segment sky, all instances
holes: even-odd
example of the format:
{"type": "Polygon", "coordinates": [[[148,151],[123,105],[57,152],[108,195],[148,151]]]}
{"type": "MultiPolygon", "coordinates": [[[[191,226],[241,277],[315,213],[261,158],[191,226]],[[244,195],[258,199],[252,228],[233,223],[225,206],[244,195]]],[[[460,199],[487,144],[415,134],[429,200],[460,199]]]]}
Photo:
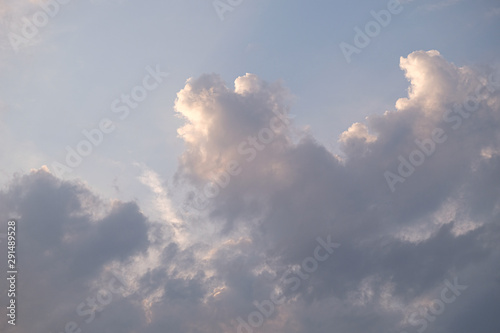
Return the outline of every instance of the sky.
{"type": "Polygon", "coordinates": [[[8,333],[159,332],[225,333],[282,332],[492,333],[500,331],[500,223],[500,3],[496,0],[379,0],[371,1],[219,0],[157,1],[105,0],[0,0],[0,256],[0,331],[8,333]],[[15,238],[16,275],[9,281],[8,247],[15,238]]]}

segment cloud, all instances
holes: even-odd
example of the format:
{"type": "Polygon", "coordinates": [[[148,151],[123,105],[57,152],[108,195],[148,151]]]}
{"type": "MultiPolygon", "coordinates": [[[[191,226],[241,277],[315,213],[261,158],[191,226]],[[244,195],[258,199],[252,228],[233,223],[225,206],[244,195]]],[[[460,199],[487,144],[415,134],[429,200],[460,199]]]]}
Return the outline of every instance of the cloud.
{"type": "MultiPolygon", "coordinates": [[[[273,276],[278,276],[283,269],[298,263],[308,255],[317,236],[328,234],[343,245],[336,258],[322,265],[309,282],[311,287],[288,295],[290,302],[280,308],[279,312],[299,322],[296,331],[323,332],[325,327],[354,333],[373,326],[380,330],[412,329],[404,310],[415,308],[419,298],[442,285],[446,279],[455,276],[476,281],[476,291],[481,292],[482,284],[499,289],[494,276],[472,274],[468,269],[476,265],[493,265],[492,257],[498,257],[498,249],[491,241],[499,206],[497,186],[485,184],[484,168],[498,171],[497,164],[499,112],[498,85],[494,90],[488,80],[494,69],[485,72],[469,67],[460,67],[448,62],[436,51],[417,51],[401,59],[400,65],[409,82],[408,96],[397,101],[394,110],[367,118],[366,122],[355,124],[339,137],[343,156],[334,156],[307,134],[302,133],[299,142],[293,139],[290,130],[284,132],[281,140],[267,147],[209,203],[206,223],[223,223],[228,234],[249,236],[273,276]],[[397,169],[399,155],[407,156],[417,147],[415,141],[429,138],[437,127],[449,137],[404,183],[400,183],[396,194],[391,193],[383,176],[384,171],[397,169]],[[364,281],[374,281],[370,292],[371,298],[352,303],[350,298],[364,281]],[[478,110],[473,112],[455,109],[477,93],[478,110]],[[305,310],[311,307],[317,310],[321,303],[329,309],[343,307],[338,313],[321,311],[317,314],[305,310]],[[379,318],[366,325],[357,324],[375,315],[379,318]],[[318,324],[317,329],[310,325],[311,319],[318,324]],[[488,238],[486,248],[480,243],[488,238]],[[489,195],[480,194],[480,188],[489,195]]],[[[216,75],[187,82],[191,101],[195,101],[183,114],[196,111],[197,117],[188,118],[187,128],[200,128],[197,136],[180,131],[189,148],[196,147],[205,152],[197,158],[185,159],[179,168],[182,175],[198,169],[201,163],[208,168],[196,174],[205,175],[211,170],[223,170],[224,156],[246,135],[258,132],[265,122],[258,110],[265,110],[272,97],[269,85],[248,74],[235,80],[235,91],[230,91],[216,75]],[[227,94],[247,101],[241,105],[253,105],[245,114],[255,114],[253,123],[241,115],[243,107],[214,107],[227,101],[227,94]]],[[[264,293],[258,286],[264,278],[255,274],[247,285],[254,295],[264,293]]],[[[448,315],[449,320],[436,324],[435,329],[451,325],[453,316],[448,315]]],[[[230,292],[230,287],[219,295],[230,292]]]]}
{"type": "MultiPolygon", "coordinates": [[[[122,263],[146,250],[148,246],[147,227],[147,219],[134,203],[115,202],[111,204],[105,203],[82,184],[60,181],[43,168],[26,175],[14,178],[8,188],[0,192],[1,214],[2,222],[14,217],[17,221],[17,254],[19,274],[17,302],[22,305],[19,311],[18,326],[12,327],[2,320],[0,325],[3,331],[22,332],[31,330],[37,327],[44,331],[56,330],[64,327],[65,319],[75,317],[75,310],[80,302],[90,295],[90,286],[103,272],[107,266],[115,262],[122,263]]],[[[2,263],[2,270],[7,271],[6,263],[2,263]]],[[[1,289],[5,292],[6,285],[2,282],[1,289]]],[[[2,316],[6,318],[5,307],[2,311],[2,316]]]]}
{"type": "MultiPolygon", "coordinates": [[[[181,172],[192,177],[193,180],[206,180],[225,167],[228,162],[239,158],[238,146],[250,136],[254,136],[263,128],[268,127],[272,118],[276,117],[276,113],[286,115],[288,111],[287,98],[290,98],[286,90],[279,84],[268,84],[260,80],[256,75],[250,74],[235,79],[235,90],[229,89],[218,75],[204,75],[196,80],[190,79],[178,94],[175,104],[175,108],[181,118],[186,119],[186,124],[178,130],[178,134],[186,142],[186,150],[181,158],[181,172]]],[[[281,142],[285,137],[286,127],[276,132],[276,142],[281,142]]]]}
{"type": "Polygon", "coordinates": [[[23,281],[25,316],[19,327],[2,327],[7,333],[51,329],[72,318],[88,330],[156,333],[161,332],[236,332],[242,320],[255,332],[308,332],[415,331],[425,324],[429,332],[491,332],[500,327],[496,313],[500,300],[499,245],[500,189],[498,176],[500,169],[500,108],[498,70],[460,67],[446,61],[437,51],[416,51],[401,59],[400,65],[409,82],[408,96],[396,101],[394,109],[354,124],[338,137],[343,155],[334,155],[307,133],[295,128],[287,116],[293,99],[282,83],[267,83],[251,73],[237,78],[232,89],[215,73],[189,79],[176,98],[175,109],[186,122],[178,133],[185,143],[174,185],[167,187],[154,171],[143,165],[140,180],[157,195],[152,205],[157,221],[146,218],[136,203],[106,203],[81,184],[60,181],[42,170],[15,179],[1,194],[3,219],[18,215],[24,263],[23,281]],[[109,277],[111,272],[122,276],[130,291],[116,298],[87,327],[73,309],[109,277]],[[400,156],[407,157],[420,146],[415,141],[430,139],[438,127],[446,136],[404,182],[397,183],[392,193],[383,174],[388,170],[397,172],[400,156]],[[225,181],[218,195],[211,197],[204,210],[178,217],[171,206],[176,192],[189,204],[193,193],[187,193],[186,184],[197,195],[214,177],[225,181]],[[343,244],[305,276],[304,264],[315,255],[319,237],[324,240],[343,244]],[[466,285],[449,304],[431,322],[421,314],[440,304],[443,295],[451,297],[449,284],[466,285]],[[283,300],[268,313],[254,304],[269,304],[270,295],[280,295],[283,300]],[[237,161],[241,172],[231,174],[227,170],[232,161],[237,161]],[[269,140],[263,145],[258,134],[266,132],[269,140]],[[459,109],[475,101],[474,111],[459,109]],[[241,144],[254,153],[237,151],[241,144]],[[190,237],[179,237],[178,229],[190,237]],[[253,327],[260,315],[263,322],[253,327]]]}

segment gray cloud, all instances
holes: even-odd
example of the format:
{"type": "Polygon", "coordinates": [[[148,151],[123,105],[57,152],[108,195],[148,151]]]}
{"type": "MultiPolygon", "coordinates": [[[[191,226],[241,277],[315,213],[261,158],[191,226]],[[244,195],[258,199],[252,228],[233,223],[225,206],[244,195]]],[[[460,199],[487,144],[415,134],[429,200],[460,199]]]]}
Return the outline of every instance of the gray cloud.
{"type": "MultiPolygon", "coordinates": [[[[134,203],[115,203],[109,207],[82,184],[58,180],[46,171],[42,169],[31,174],[16,177],[7,189],[0,193],[1,211],[2,220],[6,221],[12,217],[17,217],[17,254],[19,271],[18,292],[18,326],[8,328],[6,321],[1,322],[2,330],[17,332],[32,331],[35,327],[45,331],[63,329],[66,322],[81,319],[76,314],[77,305],[93,294],[91,285],[102,272],[106,265],[115,261],[122,262],[127,261],[130,257],[146,250],[148,246],[147,228],[147,219],[134,203]]],[[[6,263],[2,263],[2,270],[7,272],[6,263]]],[[[2,291],[6,290],[6,284],[2,281],[2,291]]],[[[5,309],[1,311],[5,318],[5,309]]]]}
{"type": "MultiPolygon", "coordinates": [[[[306,132],[294,127],[291,121],[274,132],[274,139],[255,151],[255,155],[238,153],[238,146],[267,127],[278,113],[286,120],[293,98],[281,83],[266,83],[251,73],[236,79],[234,89],[228,87],[215,73],[189,80],[179,94],[174,108],[186,122],[178,134],[187,143],[176,174],[177,190],[184,196],[186,183],[198,192],[234,160],[242,167],[208,203],[205,209],[184,217],[175,233],[160,221],[148,221],[135,203],[106,203],[81,184],[60,181],[42,170],[16,179],[1,194],[3,220],[17,214],[20,225],[22,252],[25,317],[19,327],[1,327],[8,332],[35,331],[75,318],[74,308],[108,278],[111,270],[123,275],[131,291],[115,298],[85,330],[133,332],[237,332],[239,316],[245,320],[257,310],[253,301],[263,302],[276,292],[285,298],[254,332],[363,332],[367,331],[416,332],[418,313],[438,300],[449,281],[458,281],[468,287],[425,328],[429,332],[492,332],[500,328],[495,311],[500,303],[499,238],[500,197],[498,176],[500,169],[500,107],[498,73],[494,67],[485,69],[459,67],[446,61],[437,51],[416,51],[399,62],[409,81],[408,97],[397,100],[395,109],[353,125],[339,137],[343,155],[336,157],[306,132]],[[419,146],[414,141],[430,139],[437,127],[447,136],[403,182],[398,182],[392,192],[383,175],[387,170],[397,172],[399,155],[407,158],[419,146]],[[300,264],[314,253],[318,237],[327,238],[342,245],[294,288],[289,277],[300,272],[300,264]],[[178,235],[211,228],[220,231],[199,243],[178,235]],[[477,96],[478,110],[461,114],[455,106],[464,104],[469,96],[477,96]]],[[[189,206],[191,196],[183,197],[189,206]]]]}

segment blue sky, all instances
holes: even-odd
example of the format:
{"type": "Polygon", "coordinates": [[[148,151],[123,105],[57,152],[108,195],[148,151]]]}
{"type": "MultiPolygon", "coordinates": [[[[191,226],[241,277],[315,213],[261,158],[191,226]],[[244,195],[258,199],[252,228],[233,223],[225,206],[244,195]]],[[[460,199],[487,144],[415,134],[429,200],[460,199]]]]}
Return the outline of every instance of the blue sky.
{"type": "MultiPolygon", "coordinates": [[[[485,97],[482,105],[492,114],[465,128],[468,134],[452,134],[464,142],[463,161],[451,157],[460,144],[450,143],[440,162],[425,167],[429,177],[417,182],[419,176],[397,183],[396,188],[408,186],[395,197],[388,191],[382,171],[397,168],[398,156],[410,156],[414,139],[432,134],[431,128],[443,125],[438,119],[454,103],[461,103],[477,84],[483,84],[499,65],[500,4],[494,0],[405,0],[396,5],[401,11],[347,62],[340,46],[342,42],[355,45],[356,26],[363,30],[373,18],[371,12],[386,11],[392,0],[358,1],[233,0],[230,11],[218,13],[213,0],[138,1],[124,0],[71,0],[67,4],[46,0],[0,1],[0,159],[0,182],[6,202],[23,201],[8,189],[41,183],[77,184],[90,191],[85,201],[76,194],[66,193],[91,206],[85,214],[94,216],[93,195],[105,207],[133,202],[144,220],[130,222],[148,225],[149,246],[142,243],[131,249],[116,247],[135,261],[141,256],[132,250],[140,249],[151,267],[162,268],[158,253],[174,243],[200,261],[198,242],[210,231],[208,252],[214,261],[204,271],[220,271],[218,290],[230,290],[231,280],[223,281],[226,268],[219,260],[225,244],[252,253],[249,272],[265,271],[255,260],[269,255],[268,269],[276,274],[280,270],[269,262],[290,265],[303,254],[315,235],[297,236],[304,225],[294,223],[290,237],[280,235],[286,202],[294,202],[320,221],[310,230],[319,231],[326,215],[351,219],[351,227],[327,227],[361,243],[346,247],[357,254],[366,250],[364,242],[389,235],[375,230],[371,236],[355,228],[375,206],[400,205],[376,217],[387,228],[386,221],[408,220],[412,231],[403,228],[397,239],[424,239],[431,252],[440,237],[454,244],[447,233],[426,225],[426,214],[440,221],[465,197],[477,194],[477,188],[490,182],[487,176],[476,181],[473,174],[459,174],[465,194],[451,191],[452,179],[446,179],[448,194],[434,188],[431,196],[438,204],[415,198],[420,187],[443,179],[443,170],[482,155],[486,164],[470,165],[470,170],[490,170],[493,178],[498,165],[486,166],[498,153],[497,136],[498,91],[485,97]],[[276,108],[289,115],[293,125],[275,133],[277,139],[250,164],[242,164],[244,176],[229,181],[229,189],[210,201],[208,207],[183,215],[178,211],[192,200],[192,188],[203,193],[203,186],[239,155],[234,152],[245,136],[272,121],[261,111],[276,108]],[[115,127],[71,172],[58,173],[55,163],[65,163],[68,146],[74,150],[85,138],[81,131],[97,129],[103,120],[110,119],[115,127]],[[153,80],[151,71],[161,72],[161,79],[123,120],[113,111],[112,102],[153,80]],[[21,37],[26,21],[43,12],[44,5],[50,14],[33,38],[13,46],[13,33],[21,37]],[[271,195],[295,183],[304,196],[292,194],[281,202],[271,195]],[[151,245],[155,228],[166,228],[164,248],[151,245]],[[321,182],[299,174],[320,174],[329,169],[325,183],[341,190],[323,189],[321,182]],[[342,209],[328,207],[325,195],[343,203],[342,209]],[[281,244],[295,237],[302,238],[295,250],[281,244]],[[260,207],[269,195],[277,207],[260,207]],[[380,196],[380,201],[371,201],[369,195],[380,196]],[[279,245],[266,248],[267,240],[279,245]],[[286,169],[295,162],[297,170],[286,169]],[[254,221],[269,221],[263,226],[254,221]]],[[[478,225],[498,228],[490,219],[499,212],[485,204],[463,219],[464,226],[449,232],[457,237],[464,230],[480,233],[478,225]]],[[[161,302],[150,295],[145,317],[132,329],[154,331],[161,323],[161,302]]],[[[408,280],[398,283],[383,275],[367,275],[354,277],[362,289],[371,283],[387,289],[410,285],[408,280]]],[[[456,268],[420,287],[421,295],[401,295],[401,302],[416,306],[456,268]]],[[[323,332],[321,325],[307,327],[308,320],[320,322],[325,318],[319,310],[296,320],[305,332],[323,332]]],[[[264,330],[280,331],[289,327],[294,304],[264,330]]],[[[245,304],[244,292],[232,291],[221,308],[232,302],[245,304]]],[[[390,312],[378,328],[397,330],[403,319],[390,321],[390,312]]],[[[63,302],[76,302],[89,291],[71,291],[63,302]]],[[[21,205],[6,215],[23,217],[33,207],[21,205]]],[[[219,330],[231,321],[222,315],[208,325],[219,330]]],[[[448,332],[453,319],[445,319],[434,332],[448,332]]],[[[36,326],[29,320],[25,329],[8,327],[7,332],[27,332],[36,326]]],[[[344,323],[344,332],[359,332],[363,327],[344,323]]],[[[472,239],[462,239],[474,253],[480,253],[472,239]]],[[[147,277],[141,269],[133,274],[136,282],[147,277]]],[[[193,279],[192,283],[206,287],[208,278],[193,279]]],[[[348,286],[338,292],[352,302],[348,286]]],[[[209,316],[201,304],[192,304],[203,316],[209,316]]],[[[113,220],[113,216],[96,214],[96,219],[113,220]]],[[[94,275],[87,281],[93,281],[105,275],[94,275]]],[[[186,330],[181,320],[177,332],[186,330]]],[[[92,226],[81,226],[92,235],[92,226]]],[[[499,250],[491,245],[492,258],[499,250]]],[[[128,297],[119,300],[126,308],[128,297]]],[[[487,277],[471,277],[483,282],[487,277]]],[[[489,195],[498,199],[493,188],[489,195]]],[[[181,268],[184,256],[176,262],[181,268]]],[[[237,312],[243,316],[244,304],[237,312]]],[[[498,297],[490,301],[498,306],[498,297]]]]}
{"type": "MultiPolygon", "coordinates": [[[[10,107],[6,116],[18,143],[33,145],[34,153],[40,155],[34,162],[40,166],[63,157],[65,145],[78,142],[81,129],[92,126],[109,111],[109,103],[140,80],[146,66],[158,64],[171,75],[161,88],[145,101],[130,120],[119,124],[119,128],[95,154],[106,155],[105,148],[115,152],[110,158],[126,163],[132,160],[147,161],[168,180],[176,168],[176,157],[182,150],[182,142],[175,137],[180,122],[172,116],[175,95],[187,78],[207,73],[217,73],[230,85],[234,78],[248,72],[256,74],[268,81],[282,80],[296,98],[293,108],[298,126],[308,126],[317,139],[335,148],[338,136],[352,124],[371,114],[393,109],[395,99],[406,95],[407,83],[398,65],[399,58],[417,50],[437,49],[450,61],[459,65],[487,63],[496,57],[500,48],[493,37],[500,25],[493,1],[452,1],[436,2],[415,1],[401,4],[403,9],[360,54],[354,54],[351,63],[347,64],[339,47],[342,41],[353,43],[355,25],[362,27],[371,19],[370,12],[387,8],[387,1],[372,2],[320,1],[313,4],[297,1],[244,1],[231,12],[225,12],[221,21],[210,1],[179,1],[138,3],[131,1],[72,1],[61,9],[39,33],[35,45],[22,48],[16,53],[6,44],[3,54],[5,70],[2,101],[10,107]],[[168,159],[154,157],[154,151],[172,151],[168,159]],[[126,133],[142,133],[142,140],[126,133]]],[[[83,165],[72,176],[92,176],[90,165],[83,165]]],[[[30,169],[33,164],[9,166],[5,172],[30,169]]],[[[37,4],[26,7],[26,14],[37,13],[37,4]]]]}

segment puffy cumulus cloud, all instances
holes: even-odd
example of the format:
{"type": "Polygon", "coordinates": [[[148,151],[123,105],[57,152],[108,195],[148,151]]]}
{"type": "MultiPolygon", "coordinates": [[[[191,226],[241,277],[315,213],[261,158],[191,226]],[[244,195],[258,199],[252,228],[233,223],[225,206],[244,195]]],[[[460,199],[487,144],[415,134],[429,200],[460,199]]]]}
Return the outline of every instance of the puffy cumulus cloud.
{"type": "Polygon", "coordinates": [[[421,110],[430,115],[432,111],[451,100],[455,100],[462,91],[457,91],[459,80],[460,72],[454,65],[449,63],[442,57],[438,51],[433,50],[427,52],[421,51],[412,53],[406,58],[401,57],[400,64],[400,68],[405,71],[405,75],[411,84],[408,90],[409,94],[409,98],[402,98],[397,101],[396,106],[398,110],[409,108],[412,104],[425,107],[421,110]]]}
{"type": "MultiPolygon", "coordinates": [[[[170,221],[147,221],[134,203],[116,203],[110,207],[80,184],[61,182],[42,170],[17,179],[1,193],[4,217],[18,214],[24,270],[39,275],[23,273],[24,327],[1,327],[10,333],[61,327],[68,319],[77,322],[83,330],[157,333],[162,332],[315,332],[414,331],[490,333],[500,328],[496,310],[500,302],[499,239],[500,198],[499,93],[498,71],[450,65],[437,51],[418,51],[401,60],[401,66],[410,82],[408,96],[396,102],[395,109],[354,124],[338,137],[344,154],[336,157],[310,135],[294,128],[288,113],[291,97],[281,83],[267,83],[250,73],[236,79],[231,89],[215,74],[189,80],[179,93],[174,107],[186,123],[179,131],[187,146],[180,160],[176,186],[167,190],[157,174],[145,167],[140,180],[157,195],[158,218],[170,221]],[[128,292],[118,295],[88,325],[74,312],[79,303],[94,295],[113,273],[122,276],[128,292]],[[172,205],[173,193],[183,192],[185,183],[198,188],[193,194],[203,196],[204,183],[219,189],[196,214],[176,216],[172,205]],[[407,175],[399,175],[401,160],[416,161],[418,148],[425,159],[407,175]],[[398,176],[394,193],[386,178],[387,170],[398,176]]],[[[190,204],[193,193],[183,198],[190,204]]]]}
{"type": "Polygon", "coordinates": [[[340,135],[339,140],[342,146],[344,152],[345,152],[349,155],[362,155],[366,153],[366,151],[356,151],[362,148],[366,148],[365,143],[370,143],[376,141],[376,136],[370,134],[366,125],[361,123],[354,123],[349,129],[340,135]]]}
{"type": "MultiPolygon", "coordinates": [[[[12,326],[6,323],[6,307],[2,308],[0,326],[3,332],[59,331],[64,329],[66,322],[79,321],[80,317],[76,313],[77,306],[88,297],[95,296],[94,282],[107,271],[107,267],[116,263],[125,263],[133,257],[145,252],[148,248],[147,219],[140,211],[139,207],[133,203],[115,202],[111,204],[105,203],[82,184],[62,181],[52,176],[45,167],[23,176],[16,176],[7,187],[0,192],[0,219],[5,222],[12,218],[17,219],[17,265],[19,272],[17,284],[17,326],[12,326]]],[[[3,295],[9,289],[4,278],[0,284],[3,295]]],[[[2,271],[8,271],[5,259],[1,265],[2,271]]],[[[2,232],[6,231],[6,223],[2,223],[2,232]]],[[[81,311],[89,311],[86,307],[81,311]]],[[[141,318],[131,313],[136,318],[141,318]]]]}
{"type": "MultiPolygon", "coordinates": [[[[455,278],[469,286],[457,302],[446,306],[446,314],[429,323],[434,331],[465,330],[454,325],[457,318],[475,320],[466,310],[473,304],[486,312],[483,320],[498,328],[500,323],[488,310],[489,305],[500,303],[499,273],[494,264],[499,258],[498,237],[499,197],[496,173],[500,171],[498,163],[500,106],[498,72],[494,67],[483,69],[457,66],[447,61],[436,51],[418,51],[400,59],[400,66],[409,81],[408,96],[396,101],[394,110],[368,117],[363,123],[356,123],[339,137],[343,156],[334,156],[305,132],[298,134],[291,123],[249,161],[237,149],[239,143],[257,135],[273,115],[270,100],[287,101],[286,91],[248,74],[237,79],[234,90],[227,88],[218,76],[212,75],[190,80],[180,93],[176,105],[177,110],[186,117],[187,124],[179,133],[186,142],[187,147],[177,175],[199,185],[199,180],[219,182],[220,192],[210,198],[201,218],[190,223],[222,225],[224,236],[234,240],[248,238],[251,242],[226,243],[208,256],[219,268],[215,272],[231,272],[237,267],[238,283],[228,283],[229,276],[219,277],[225,284],[217,293],[218,300],[228,297],[242,302],[232,308],[243,318],[257,308],[252,306],[253,300],[266,300],[274,290],[282,291],[286,300],[266,322],[261,331],[323,332],[339,330],[344,332],[416,330],[424,325],[419,311],[440,297],[440,291],[455,278]],[[293,270],[314,253],[318,237],[328,235],[342,245],[294,290],[292,280],[279,281],[288,268],[293,270]],[[217,177],[231,158],[238,161],[242,171],[229,177],[217,177]],[[399,175],[400,158],[417,163],[408,175],[399,175]],[[400,178],[391,187],[384,174],[388,171],[400,178]],[[492,296],[483,300],[489,289],[492,296]],[[221,266],[220,255],[227,264],[221,266]]],[[[477,326],[475,330],[488,333],[488,326],[477,326]]]]}
{"type": "MultiPolygon", "coordinates": [[[[241,152],[251,150],[252,142],[244,143],[248,138],[254,136],[256,141],[267,141],[271,135],[274,144],[280,143],[287,138],[285,134],[288,128],[281,123],[287,122],[288,104],[290,98],[286,90],[280,84],[267,84],[251,73],[235,79],[235,90],[228,88],[219,76],[212,74],[189,80],[184,88],[178,94],[175,104],[175,109],[181,117],[186,120],[186,124],[178,130],[179,136],[186,142],[186,150],[181,158],[181,171],[186,175],[190,175],[195,180],[208,180],[217,172],[223,169],[230,161],[240,159],[241,152]],[[258,133],[265,128],[269,128],[273,132],[258,133]],[[281,118],[281,122],[275,120],[277,116],[281,118]]],[[[254,144],[261,146],[258,142],[254,144]]]]}

